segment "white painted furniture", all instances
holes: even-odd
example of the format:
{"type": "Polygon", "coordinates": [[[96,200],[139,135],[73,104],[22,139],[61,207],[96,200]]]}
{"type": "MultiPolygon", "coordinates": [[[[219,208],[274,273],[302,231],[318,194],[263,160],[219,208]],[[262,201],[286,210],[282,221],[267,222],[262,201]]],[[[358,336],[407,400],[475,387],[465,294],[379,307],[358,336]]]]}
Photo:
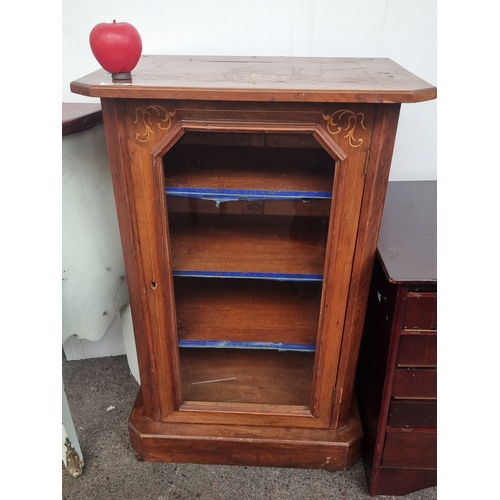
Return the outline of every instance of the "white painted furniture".
{"type": "MultiPolygon", "coordinates": [[[[123,329],[126,351],[132,373],[138,381],[138,372],[126,280],[109,164],[99,104],[74,104],[64,103],[62,126],[62,255],[62,343],[73,337],[94,341],[100,340],[112,324],[123,329]]],[[[82,473],[83,458],[63,386],[62,397],[62,444],[63,460],[70,474],[77,477],[82,473]]]]}

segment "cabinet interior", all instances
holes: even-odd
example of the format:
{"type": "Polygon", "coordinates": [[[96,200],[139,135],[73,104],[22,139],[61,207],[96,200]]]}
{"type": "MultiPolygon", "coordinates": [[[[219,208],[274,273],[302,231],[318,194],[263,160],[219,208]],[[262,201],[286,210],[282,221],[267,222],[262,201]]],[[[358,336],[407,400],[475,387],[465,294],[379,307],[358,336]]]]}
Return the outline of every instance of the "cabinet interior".
{"type": "Polygon", "coordinates": [[[312,384],[332,197],[335,161],[312,136],[308,134],[188,132],[163,155],[163,163],[179,349],[182,394],[185,401],[233,402],[309,406],[312,384]]]}

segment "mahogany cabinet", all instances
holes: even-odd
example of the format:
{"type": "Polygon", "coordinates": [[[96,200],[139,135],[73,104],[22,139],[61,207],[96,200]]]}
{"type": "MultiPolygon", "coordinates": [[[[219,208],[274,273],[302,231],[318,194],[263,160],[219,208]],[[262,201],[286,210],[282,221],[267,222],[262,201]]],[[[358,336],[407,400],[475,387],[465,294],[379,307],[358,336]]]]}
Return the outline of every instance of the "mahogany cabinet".
{"type": "Polygon", "coordinates": [[[437,301],[436,246],[436,181],[409,181],[389,183],[360,352],[357,371],[356,388],[365,436],[362,449],[365,469],[371,495],[405,495],[414,491],[437,485],[437,301]]]}
{"type": "Polygon", "coordinates": [[[128,423],[132,443],[139,457],[152,461],[343,469],[353,463],[359,453],[363,434],[353,392],[356,363],[375,251],[401,103],[422,102],[436,97],[436,89],[388,59],[143,56],[130,81],[115,82],[102,69],[71,84],[73,92],[101,99],[130,295],[142,387],[128,423]]]}

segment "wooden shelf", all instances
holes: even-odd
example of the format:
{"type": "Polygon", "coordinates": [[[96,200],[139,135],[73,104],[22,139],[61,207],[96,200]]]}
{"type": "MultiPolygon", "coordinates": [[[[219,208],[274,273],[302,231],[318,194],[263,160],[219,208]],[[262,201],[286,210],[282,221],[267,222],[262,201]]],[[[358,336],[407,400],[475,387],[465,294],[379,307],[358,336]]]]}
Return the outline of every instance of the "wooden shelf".
{"type": "Polygon", "coordinates": [[[182,394],[185,401],[238,402],[242,403],[309,406],[313,373],[314,353],[265,351],[214,349],[186,349],[180,348],[182,394]]]}
{"type": "Polygon", "coordinates": [[[287,196],[296,198],[318,196],[331,199],[335,162],[324,149],[318,148],[303,149],[267,147],[234,147],[183,145],[180,140],[163,158],[167,191],[174,189],[197,189],[202,188],[214,190],[255,191],[276,193],[283,192],[292,193],[287,196]]]}
{"type": "Polygon", "coordinates": [[[261,280],[174,278],[174,288],[177,318],[178,340],[203,341],[262,342],[292,344],[315,345],[317,336],[322,286],[317,282],[302,283],[261,280]]]}
{"type": "Polygon", "coordinates": [[[188,213],[201,213],[247,215],[278,215],[324,217],[330,217],[331,199],[308,199],[274,200],[265,199],[269,194],[261,192],[257,195],[254,191],[251,196],[251,201],[247,201],[249,197],[241,192],[223,193],[217,193],[205,191],[194,196],[178,196],[167,196],[167,205],[169,213],[177,212],[188,213]],[[240,198],[235,202],[230,198],[240,198]]]}
{"type": "Polygon", "coordinates": [[[268,216],[249,216],[226,215],[169,213],[169,219],[171,256],[173,271],[192,271],[232,273],[236,272],[259,273],[279,275],[322,275],[324,270],[326,244],[328,225],[328,219],[311,217],[268,216]]]}

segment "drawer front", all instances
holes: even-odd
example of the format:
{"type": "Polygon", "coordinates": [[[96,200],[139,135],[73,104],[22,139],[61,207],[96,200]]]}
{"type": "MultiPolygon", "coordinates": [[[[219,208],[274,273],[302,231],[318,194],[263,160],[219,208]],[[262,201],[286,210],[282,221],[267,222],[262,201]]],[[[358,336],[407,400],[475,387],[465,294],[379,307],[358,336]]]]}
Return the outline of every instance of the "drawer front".
{"type": "Polygon", "coordinates": [[[381,466],[388,467],[432,469],[437,468],[437,433],[432,431],[428,432],[410,431],[388,431],[386,437],[381,466]]]}
{"type": "Polygon", "coordinates": [[[396,369],[394,372],[392,392],[392,396],[397,399],[437,399],[437,370],[417,369],[396,369]]]}
{"type": "Polygon", "coordinates": [[[416,333],[414,334],[401,334],[397,359],[397,367],[437,367],[437,334],[426,334],[416,333]]]}
{"type": "Polygon", "coordinates": [[[403,319],[403,329],[416,330],[437,330],[437,293],[429,292],[424,292],[420,293],[414,292],[410,292],[407,296],[405,305],[405,309],[403,319]]]}
{"type": "Polygon", "coordinates": [[[416,491],[437,486],[437,469],[414,469],[392,468],[380,468],[377,481],[370,484],[370,496],[380,495],[397,496],[407,495],[416,491]]]}
{"type": "Polygon", "coordinates": [[[394,401],[390,404],[388,420],[388,425],[394,427],[428,428],[437,428],[437,402],[394,401]]]}

